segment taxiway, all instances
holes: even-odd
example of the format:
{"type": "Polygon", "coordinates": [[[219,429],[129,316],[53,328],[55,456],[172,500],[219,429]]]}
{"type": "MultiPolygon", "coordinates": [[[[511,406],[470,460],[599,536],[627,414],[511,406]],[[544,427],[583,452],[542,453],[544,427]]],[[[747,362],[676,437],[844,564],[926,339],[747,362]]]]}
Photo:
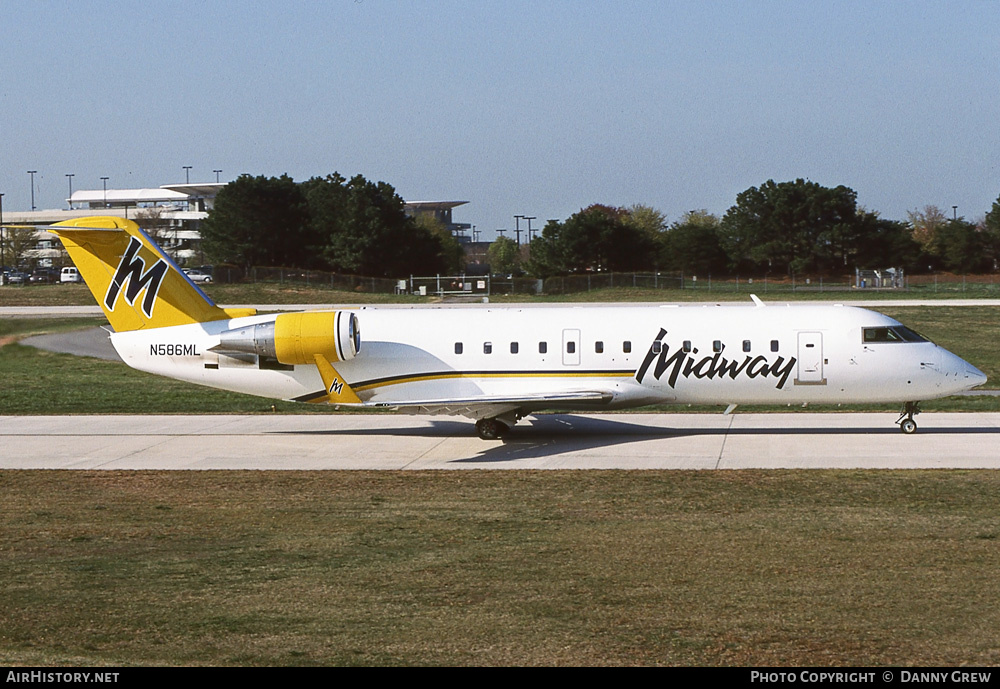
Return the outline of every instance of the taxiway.
{"type": "Polygon", "coordinates": [[[472,421],[450,417],[373,414],[101,416],[0,416],[0,469],[240,470],[612,469],[651,470],[674,469],[835,468],[927,469],[936,468],[1000,468],[1000,413],[929,413],[919,416],[920,431],[907,437],[894,424],[895,414],[796,412],[772,414],[548,414],[525,419],[502,441],[483,442],[474,436],[472,421]]]}

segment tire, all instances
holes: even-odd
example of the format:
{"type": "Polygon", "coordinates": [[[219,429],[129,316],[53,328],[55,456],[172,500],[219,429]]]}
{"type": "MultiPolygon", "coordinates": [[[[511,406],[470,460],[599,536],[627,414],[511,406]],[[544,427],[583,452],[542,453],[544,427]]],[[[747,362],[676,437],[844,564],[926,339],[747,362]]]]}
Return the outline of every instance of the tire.
{"type": "Polygon", "coordinates": [[[476,422],[476,431],[481,440],[495,440],[500,439],[505,432],[509,430],[507,426],[493,418],[481,419],[476,422]]]}

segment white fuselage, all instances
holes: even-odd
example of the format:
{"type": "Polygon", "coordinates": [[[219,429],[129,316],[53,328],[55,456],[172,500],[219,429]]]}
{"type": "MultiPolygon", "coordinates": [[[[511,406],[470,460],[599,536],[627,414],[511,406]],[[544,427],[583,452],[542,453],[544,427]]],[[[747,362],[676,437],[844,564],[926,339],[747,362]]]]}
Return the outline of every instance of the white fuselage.
{"type": "MultiPolygon", "coordinates": [[[[403,406],[412,401],[467,399],[597,390],[608,394],[604,409],[658,403],[712,403],[907,402],[941,397],[982,384],[986,376],[963,360],[929,341],[865,341],[864,328],[892,328],[901,324],[883,315],[859,308],[827,305],[482,307],[363,307],[355,309],[362,336],[357,357],[337,364],[337,369],[366,405],[403,406]]],[[[305,401],[326,401],[325,385],[313,365],[274,365],[254,356],[232,356],[212,351],[223,331],[275,319],[270,315],[113,334],[112,340],[121,357],[134,368],[208,386],[269,397],[305,401]]]]}

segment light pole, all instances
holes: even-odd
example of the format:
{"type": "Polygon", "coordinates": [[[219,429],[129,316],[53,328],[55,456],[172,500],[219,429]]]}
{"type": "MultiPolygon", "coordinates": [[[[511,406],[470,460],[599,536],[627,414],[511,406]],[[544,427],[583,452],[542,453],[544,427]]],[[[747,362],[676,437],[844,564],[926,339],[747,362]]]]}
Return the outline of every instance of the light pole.
{"type": "Polygon", "coordinates": [[[530,243],[532,239],[532,234],[531,221],[537,218],[535,216],[525,216],[526,221],[527,219],[528,225],[527,235],[528,237],[528,243],[530,243]]]}
{"type": "Polygon", "coordinates": [[[69,186],[69,192],[68,205],[70,210],[72,210],[72,178],[76,175],[67,173],[65,176],[68,178],[69,186]]]}
{"type": "Polygon", "coordinates": [[[519,248],[520,246],[520,237],[519,220],[525,217],[522,215],[514,215],[516,226],[515,230],[516,238],[516,243],[519,248]]]}
{"type": "Polygon", "coordinates": [[[107,183],[109,177],[105,176],[100,178],[103,183],[104,195],[104,207],[106,208],[108,207],[107,200],[107,183]]]}
{"type": "Polygon", "coordinates": [[[221,169],[213,170],[213,171],[216,175],[216,182],[219,183],[220,181],[219,176],[222,171],[221,169]]]}
{"type": "Polygon", "coordinates": [[[185,171],[186,179],[186,184],[189,184],[189,172],[192,167],[193,166],[182,166],[185,171]]]}
{"type": "Polygon", "coordinates": [[[956,220],[957,222],[957,205],[953,205],[953,220],[956,220]]]}
{"type": "Polygon", "coordinates": [[[4,232],[2,214],[2,199],[4,194],[0,192],[0,284],[4,284],[5,280],[1,271],[6,267],[5,254],[4,232]]]}
{"type": "Polygon", "coordinates": [[[30,175],[31,183],[31,211],[35,211],[36,207],[35,208],[34,195],[34,176],[37,172],[37,170],[30,170],[26,172],[30,175]]]}

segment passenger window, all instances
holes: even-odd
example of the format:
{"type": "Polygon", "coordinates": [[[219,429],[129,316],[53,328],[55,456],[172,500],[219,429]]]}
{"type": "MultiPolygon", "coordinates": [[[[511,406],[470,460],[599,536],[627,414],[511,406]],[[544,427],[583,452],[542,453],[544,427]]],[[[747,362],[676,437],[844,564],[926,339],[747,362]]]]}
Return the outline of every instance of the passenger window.
{"type": "Polygon", "coordinates": [[[574,341],[570,341],[566,343],[566,349],[567,353],[572,354],[576,353],[575,352],[576,344],[574,341]]]}
{"type": "Polygon", "coordinates": [[[718,353],[723,351],[723,346],[721,341],[717,340],[713,341],[713,352],[718,353]]]}
{"type": "Polygon", "coordinates": [[[692,351],[692,345],[691,341],[687,340],[683,341],[683,351],[689,353],[692,351]]]}
{"type": "Polygon", "coordinates": [[[658,340],[652,343],[651,351],[655,354],[659,354],[662,349],[662,342],[658,340]]]}
{"type": "Polygon", "coordinates": [[[778,340],[772,340],[770,344],[770,348],[772,352],[778,352],[779,348],[778,340]]]}
{"type": "Polygon", "coordinates": [[[599,353],[597,354],[603,353],[604,349],[604,346],[602,341],[598,341],[596,342],[595,343],[595,353],[599,353]]]}
{"type": "Polygon", "coordinates": [[[490,342],[485,342],[483,346],[483,350],[484,354],[491,354],[492,352],[492,343],[490,342]]]}
{"type": "Polygon", "coordinates": [[[517,354],[519,350],[519,346],[517,342],[511,342],[510,345],[510,353],[513,354],[517,354]]]}
{"type": "Polygon", "coordinates": [[[749,340],[744,340],[743,343],[743,351],[746,352],[750,352],[751,350],[751,341],[749,340]]]}
{"type": "Polygon", "coordinates": [[[456,342],[454,345],[454,350],[455,354],[462,354],[463,352],[463,343],[461,342],[456,342]]]}
{"type": "Polygon", "coordinates": [[[547,352],[547,342],[541,341],[540,341],[538,346],[538,350],[540,354],[546,354],[547,352]]]}
{"type": "Polygon", "coordinates": [[[623,352],[626,353],[630,353],[632,349],[632,345],[630,341],[624,341],[623,344],[623,352]]]}

